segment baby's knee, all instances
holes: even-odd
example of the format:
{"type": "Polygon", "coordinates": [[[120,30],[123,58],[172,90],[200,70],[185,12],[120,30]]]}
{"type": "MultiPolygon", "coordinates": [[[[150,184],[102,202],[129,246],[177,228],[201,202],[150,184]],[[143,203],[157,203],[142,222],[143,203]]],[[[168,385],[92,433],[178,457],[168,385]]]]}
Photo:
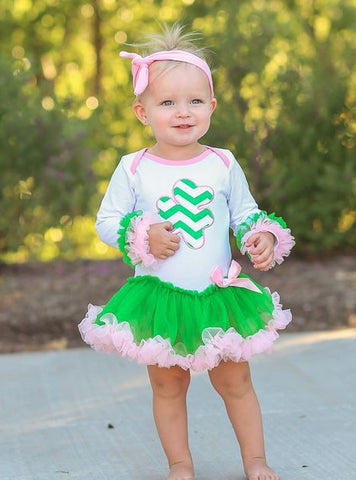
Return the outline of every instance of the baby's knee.
{"type": "Polygon", "coordinates": [[[176,372],[168,373],[170,372],[165,372],[165,374],[161,375],[159,373],[154,375],[150,374],[150,378],[153,391],[155,395],[166,398],[176,398],[186,394],[190,381],[190,376],[188,372],[183,371],[178,373],[176,372]]]}
{"type": "Polygon", "coordinates": [[[212,384],[216,390],[223,399],[228,398],[242,398],[253,390],[253,386],[251,381],[251,377],[247,371],[238,377],[233,377],[215,378],[212,384]]]}

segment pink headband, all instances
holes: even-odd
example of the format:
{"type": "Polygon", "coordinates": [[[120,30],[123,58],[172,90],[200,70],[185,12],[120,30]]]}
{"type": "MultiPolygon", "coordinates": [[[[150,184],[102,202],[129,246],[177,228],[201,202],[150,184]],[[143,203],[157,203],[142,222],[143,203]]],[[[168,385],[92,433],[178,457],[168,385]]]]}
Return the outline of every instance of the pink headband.
{"type": "Polygon", "coordinates": [[[208,78],[209,83],[212,96],[214,96],[213,83],[210,69],[207,63],[202,59],[192,53],[180,50],[171,50],[167,51],[163,51],[157,52],[145,57],[143,57],[137,54],[124,51],[120,52],[120,56],[126,58],[132,58],[132,68],[134,92],[135,95],[142,94],[148,85],[149,75],[149,66],[156,61],[163,61],[168,60],[188,63],[194,65],[202,70],[208,78]]]}

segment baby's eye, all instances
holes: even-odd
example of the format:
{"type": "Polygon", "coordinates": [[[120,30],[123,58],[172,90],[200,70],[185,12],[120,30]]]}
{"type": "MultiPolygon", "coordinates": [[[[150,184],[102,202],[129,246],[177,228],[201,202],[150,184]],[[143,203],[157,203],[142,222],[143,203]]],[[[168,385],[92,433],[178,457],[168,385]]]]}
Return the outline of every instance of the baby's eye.
{"type": "Polygon", "coordinates": [[[173,105],[173,101],[169,100],[166,100],[162,102],[161,105],[165,106],[169,106],[173,105]]]}
{"type": "Polygon", "coordinates": [[[190,102],[193,104],[198,104],[202,103],[202,100],[197,98],[198,99],[194,99],[190,102]]]}

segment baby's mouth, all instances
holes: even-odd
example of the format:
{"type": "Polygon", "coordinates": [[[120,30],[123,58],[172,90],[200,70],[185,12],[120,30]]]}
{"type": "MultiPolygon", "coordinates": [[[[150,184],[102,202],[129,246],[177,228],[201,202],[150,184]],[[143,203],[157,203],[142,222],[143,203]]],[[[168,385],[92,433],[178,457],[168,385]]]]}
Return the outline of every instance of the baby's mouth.
{"type": "Polygon", "coordinates": [[[181,125],[177,125],[173,128],[182,129],[188,129],[192,127],[194,125],[186,124],[179,124],[181,125]]]}

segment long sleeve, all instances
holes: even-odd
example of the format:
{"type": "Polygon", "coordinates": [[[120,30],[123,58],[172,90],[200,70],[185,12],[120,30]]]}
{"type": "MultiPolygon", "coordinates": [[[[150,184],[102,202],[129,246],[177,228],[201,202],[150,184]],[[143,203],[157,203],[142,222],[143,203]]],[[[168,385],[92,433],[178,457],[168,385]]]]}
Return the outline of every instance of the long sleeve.
{"type": "Polygon", "coordinates": [[[230,228],[233,230],[235,237],[239,226],[242,223],[252,214],[260,212],[257,204],[250,191],[246,178],[242,169],[235,159],[231,168],[230,177],[229,193],[228,202],[230,214],[230,228]]]}
{"type": "Polygon", "coordinates": [[[99,235],[103,242],[115,248],[119,248],[123,255],[123,261],[132,267],[140,263],[146,266],[151,266],[156,263],[156,259],[150,252],[149,246],[148,231],[151,225],[155,221],[150,213],[139,210],[135,210],[136,200],[133,182],[133,178],[128,170],[125,169],[123,160],[120,162],[114,173],[110,181],[97,215],[96,228],[99,235]]]}
{"type": "Polygon", "coordinates": [[[133,212],[135,207],[135,194],[127,173],[124,168],[121,162],[114,172],[108,186],[98,212],[95,226],[99,236],[103,242],[115,248],[118,248],[118,232],[122,219],[128,214],[133,212]]]}
{"type": "Polygon", "coordinates": [[[253,197],[250,192],[246,178],[240,166],[235,161],[230,174],[230,195],[229,199],[230,221],[230,225],[236,237],[237,246],[243,254],[247,252],[246,243],[250,236],[258,232],[269,232],[273,234],[275,238],[274,254],[275,262],[279,264],[283,262],[284,257],[288,256],[292,248],[295,244],[294,238],[281,217],[276,217],[274,213],[269,214],[259,209],[253,197]]]}

